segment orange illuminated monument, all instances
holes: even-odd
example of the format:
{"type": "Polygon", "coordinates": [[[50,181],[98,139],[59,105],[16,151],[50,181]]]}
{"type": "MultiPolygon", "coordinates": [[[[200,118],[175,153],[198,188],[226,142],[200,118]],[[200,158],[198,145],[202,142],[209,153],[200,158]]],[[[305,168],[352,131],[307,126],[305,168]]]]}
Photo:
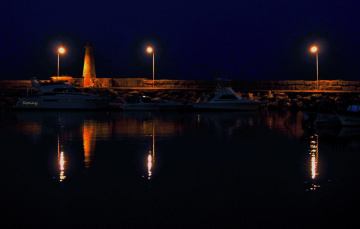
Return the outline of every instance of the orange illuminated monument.
{"type": "Polygon", "coordinates": [[[94,57],[93,46],[90,41],[89,41],[85,47],[85,55],[83,71],[84,85],[84,87],[87,87],[92,86],[93,82],[92,78],[93,79],[96,78],[95,66],[94,57]]]}

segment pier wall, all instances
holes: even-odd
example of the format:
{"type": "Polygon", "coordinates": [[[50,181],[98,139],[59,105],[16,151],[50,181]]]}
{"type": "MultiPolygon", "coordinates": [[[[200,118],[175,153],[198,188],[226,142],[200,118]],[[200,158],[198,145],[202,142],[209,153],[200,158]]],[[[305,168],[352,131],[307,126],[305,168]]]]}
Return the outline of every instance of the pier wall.
{"type": "MultiPolygon", "coordinates": [[[[261,91],[284,90],[317,90],[317,85],[316,81],[298,80],[264,81],[266,80],[232,80],[231,85],[234,90],[239,91],[243,90],[248,91],[261,91]]],[[[92,88],[140,88],[153,87],[153,81],[145,78],[93,78],[91,84],[92,88]]],[[[159,88],[172,89],[212,89],[216,86],[214,80],[155,80],[155,87],[159,88]]],[[[360,92],[360,81],[329,80],[319,80],[319,90],[326,90],[350,92],[360,92]]],[[[0,80],[0,89],[22,89],[31,88],[31,82],[28,80],[0,80]]],[[[67,79],[68,83],[77,87],[83,87],[83,78],[71,78],[67,79]]]]}
{"type": "MultiPolygon", "coordinates": [[[[326,80],[319,81],[319,90],[317,90],[317,81],[295,80],[271,81],[239,80],[232,80],[230,85],[240,96],[267,103],[269,108],[272,107],[278,109],[309,109],[330,110],[347,104],[360,103],[360,81],[326,80]]],[[[116,97],[120,97],[126,101],[132,97],[135,93],[147,95],[180,102],[186,104],[194,102],[201,96],[214,94],[215,80],[156,80],[153,88],[153,81],[145,78],[124,78],[120,79],[108,78],[101,78],[91,79],[91,87],[83,87],[83,78],[60,77],[56,78],[52,77],[53,82],[61,79],[87,93],[101,94],[116,97]]],[[[0,80],[0,107],[11,107],[15,105],[19,98],[36,94],[36,89],[32,89],[30,80],[0,80]]]]}

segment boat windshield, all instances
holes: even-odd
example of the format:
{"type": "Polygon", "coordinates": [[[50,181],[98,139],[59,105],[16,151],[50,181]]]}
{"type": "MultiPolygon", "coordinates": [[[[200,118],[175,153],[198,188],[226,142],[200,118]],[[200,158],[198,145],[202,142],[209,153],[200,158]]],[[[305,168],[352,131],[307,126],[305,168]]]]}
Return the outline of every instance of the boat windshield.
{"type": "Polygon", "coordinates": [[[347,111],[355,112],[359,112],[360,110],[359,105],[350,105],[349,107],[348,105],[347,111]]]}

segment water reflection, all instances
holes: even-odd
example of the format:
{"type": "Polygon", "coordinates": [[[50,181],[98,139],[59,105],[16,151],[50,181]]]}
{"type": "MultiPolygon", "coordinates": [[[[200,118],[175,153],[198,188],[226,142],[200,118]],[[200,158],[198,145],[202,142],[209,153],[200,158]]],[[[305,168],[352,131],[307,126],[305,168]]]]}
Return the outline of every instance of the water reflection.
{"type": "Polygon", "coordinates": [[[310,162],[309,161],[310,167],[310,174],[311,180],[307,182],[308,186],[306,189],[306,191],[313,191],[317,190],[320,186],[318,183],[318,177],[319,173],[318,172],[319,152],[319,142],[318,135],[314,134],[315,135],[310,136],[310,144],[309,148],[310,162]]]}
{"type": "Polygon", "coordinates": [[[79,139],[82,141],[82,147],[83,163],[85,172],[89,171],[95,155],[95,145],[98,135],[103,138],[107,138],[111,132],[109,131],[110,127],[113,123],[104,121],[107,117],[100,113],[91,113],[86,114],[79,112],[60,112],[45,111],[41,112],[16,112],[19,122],[16,128],[26,135],[29,135],[36,142],[46,141],[46,147],[53,148],[55,147],[51,145],[51,138],[57,137],[57,158],[58,164],[57,168],[51,168],[52,171],[59,171],[59,182],[65,181],[68,162],[72,165],[72,161],[67,161],[65,156],[72,154],[71,158],[78,158],[75,142],[79,139]],[[66,153],[64,151],[64,146],[68,147],[66,153]]]}
{"type": "Polygon", "coordinates": [[[177,113],[165,113],[148,112],[134,111],[128,111],[123,113],[121,117],[117,122],[116,128],[113,130],[115,134],[119,135],[132,136],[149,136],[152,134],[154,125],[156,128],[156,132],[157,136],[164,136],[169,137],[180,134],[184,133],[184,124],[182,121],[187,117],[177,113]]]}
{"type": "Polygon", "coordinates": [[[148,179],[151,179],[153,166],[155,161],[155,129],[153,121],[152,123],[152,151],[149,151],[148,160],[148,179]]]}
{"type": "Polygon", "coordinates": [[[154,163],[153,159],[153,156],[150,150],[147,160],[148,162],[147,166],[148,168],[148,179],[150,180],[152,175],[152,171],[153,161],[154,163]]]}
{"type": "MultiPolygon", "coordinates": [[[[183,216],[184,228],[202,225],[213,215],[217,216],[216,226],[222,228],[224,222],[239,223],[239,216],[251,219],[250,228],[257,219],[265,217],[264,222],[280,222],[284,225],[296,225],[309,219],[312,223],[328,209],[324,220],[339,213],[341,219],[353,208],[344,208],[350,203],[355,208],[359,202],[353,194],[359,191],[360,186],[356,176],[359,172],[358,163],[360,158],[358,153],[348,153],[345,149],[359,147],[360,140],[357,136],[338,140],[334,137],[329,140],[318,134],[301,128],[298,113],[264,111],[256,113],[240,112],[207,112],[161,113],[147,112],[131,113],[127,112],[107,113],[42,112],[23,115],[9,123],[0,120],[2,141],[1,167],[6,173],[0,177],[2,183],[6,184],[1,191],[2,202],[5,207],[15,206],[7,216],[11,218],[6,223],[12,226],[12,216],[16,216],[18,209],[23,209],[18,219],[33,218],[48,212],[44,217],[57,223],[67,219],[64,227],[73,227],[73,220],[88,227],[99,223],[99,227],[133,227],[135,222],[146,222],[135,226],[143,228],[154,226],[156,222],[164,222],[160,227],[171,227],[176,216],[183,216]],[[323,182],[326,177],[331,177],[332,183],[323,182]],[[60,213],[59,217],[53,218],[53,212],[60,213]],[[62,185],[52,185],[59,181],[62,185]]],[[[359,130],[346,131],[348,135],[359,130]]]]}
{"type": "MultiPolygon", "coordinates": [[[[52,141],[48,139],[53,138],[57,138],[57,168],[52,168],[53,171],[60,171],[60,181],[64,181],[66,172],[67,166],[73,165],[73,158],[77,158],[79,154],[77,143],[79,139],[82,142],[83,170],[86,174],[90,171],[94,162],[97,142],[102,140],[106,141],[115,140],[122,141],[123,137],[146,138],[151,135],[152,139],[146,158],[147,164],[147,178],[152,179],[155,160],[155,140],[156,136],[166,138],[184,133],[184,128],[183,117],[179,114],[174,114],[143,112],[131,112],[123,113],[119,112],[111,113],[90,112],[86,113],[78,112],[62,112],[44,111],[42,112],[16,112],[19,121],[15,130],[30,137],[38,142],[46,140],[46,144],[51,148],[56,148],[50,145],[52,141]],[[63,151],[65,144],[67,151],[63,151]],[[71,155],[66,160],[66,155],[71,155]],[[176,121],[176,119],[181,119],[181,121],[176,121]]],[[[80,169],[78,163],[76,170],[80,169]]]]}
{"type": "Polygon", "coordinates": [[[90,169],[92,161],[93,161],[95,153],[96,135],[96,126],[94,122],[88,120],[84,120],[83,129],[83,139],[84,157],[85,169],[88,171],[90,169]]]}
{"type": "Polygon", "coordinates": [[[304,131],[302,127],[302,116],[300,112],[266,112],[265,116],[266,118],[267,123],[266,124],[269,128],[271,130],[277,131],[289,136],[295,137],[296,139],[300,139],[304,136],[304,131]]]}
{"type": "MultiPolygon", "coordinates": [[[[310,133],[301,127],[301,113],[261,111],[263,112],[205,112],[187,113],[125,112],[104,113],[100,112],[34,112],[16,113],[19,119],[19,123],[14,129],[39,141],[46,139],[48,146],[53,141],[48,141],[49,138],[58,138],[58,165],[56,169],[60,169],[60,180],[69,179],[69,171],[67,167],[71,165],[71,171],[74,166],[87,174],[92,168],[95,162],[95,155],[107,153],[97,146],[100,141],[112,141],[111,144],[119,144],[118,148],[123,149],[121,145],[128,139],[138,141],[137,147],[147,146],[142,151],[141,162],[142,171],[140,175],[153,180],[155,161],[155,141],[166,141],[176,136],[181,136],[185,133],[196,133],[194,137],[203,139],[204,142],[216,139],[224,139],[232,141],[222,147],[235,152],[245,149],[252,152],[258,152],[263,149],[258,143],[259,138],[277,133],[299,140],[310,133]],[[231,147],[243,140],[243,149],[231,147]],[[254,142],[248,143],[249,138],[255,138],[254,142]],[[78,164],[74,165],[74,157],[78,164]],[[81,148],[76,144],[81,142],[81,148]],[[78,163],[80,156],[82,164],[78,163]],[[62,150],[65,144],[66,150],[62,150]],[[152,140],[148,141],[150,136],[152,140]]],[[[319,155],[318,148],[319,134],[315,131],[316,135],[312,135],[311,147],[317,147],[310,150],[310,164],[311,178],[312,188],[317,189],[319,155]]],[[[342,128],[340,132],[347,140],[349,135],[359,135],[360,131],[356,129],[342,128]]],[[[355,140],[350,146],[359,148],[359,141],[355,140]]],[[[113,149],[110,144],[108,149],[113,149]]],[[[266,138],[260,142],[266,142],[266,138]]],[[[55,148],[55,144],[50,147],[55,148]]]]}
{"type": "Polygon", "coordinates": [[[64,153],[62,149],[62,147],[60,143],[60,138],[58,135],[58,159],[60,175],[59,176],[59,181],[61,182],[66,178],[65,173],[65,161],[66,163],[64,153]]]}
{"type": "MultiPolygon", "coordinates": [[[[202,112],[196,113],[196,117],[195,120],[198,125],[204,125],[213,126],[218,136],[223,136],[232,137],[238,130],[249,129],[247,130],[258,128],[265,128],[271,131],[274,131],[284,135],[294,137],[297,139],[301,139],[304,135],[304,131],[302,128],[302,116],[300,112],[272,112],[265,110],[260,111],[262,112],[202,112]]],[[[247,134],[251,134],[248,131],[247,134]]]]}
{"type": "Polygon", "coordinates": [[[152,132],[151,137],[152,135],[152,144],[151,148],[148,153],[147,158],[147,178],[148,180],[152,179],[152,172],[155,161],[155,128],[154,123],[155,122],[151,121],[152,127],[152,132]]]}
{"type": "Polygon", "coordinates": [[[258,119],[254,112],[232,112],[228,113],[218,112],[200,112],[196,114],[197,125],[202,126],[206,125],[210,128],[214,128],[218,136],[222,136],[231,137],[238,128],[253,126],[257,122],[252,119],[258,119]]]}
{"type": "Polygon", "coordinates": [[[65,165],[64,167],[65,163],[64,153],[65,152],[61,151],[59,157],[60,173],[60,182],[62,181],[67,177],[64,175],[65,171],[65,165]]]}
{"type": "Polygon", "coordinates": [[[349,127],[343,126],[345,127],[323,127],[305,128],[304,131],[304,138],[308,138],[306,137],[314,134],[318,135],[318,137],[322,139],[330,142],[335,145],[338,150],[342,152],[349,151],[358,152],[360,149],[360,127],[349,127]]]}

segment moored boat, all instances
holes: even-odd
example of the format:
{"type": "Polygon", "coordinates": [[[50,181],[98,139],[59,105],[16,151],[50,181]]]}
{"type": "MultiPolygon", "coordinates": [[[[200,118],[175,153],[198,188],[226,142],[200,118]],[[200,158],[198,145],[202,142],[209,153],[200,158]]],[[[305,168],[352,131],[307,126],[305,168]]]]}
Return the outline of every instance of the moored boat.
{"type": "Polygon", "coordinates": [[[169,100],[165,100],[158,98],[152,98],[148,96],[140,96],[140,95],[135,97],[135,101],[123,103],[123,110],[136,110],[140,111],[141,110],[145,111],[145,110],[149,111],[160,110],[177,110],[183,108],[184,106],[182,103],[174,101],[169,100]]]}
{"type": "Polygon", "coordinates": [[[340,121],[342,126],[360,126],[360,105],[358,104],[351,104],[353,105],[349,105],[346,110],[342,111],[340,110],[335,112],[340,121]]]}
{"type": "Polygon", "coordinates": [[[215,97],[209,100],[205,99],[203,101],[200,97],[197,102],[195,102],[188,105],[194,109],[201,110],[229,110],[246,111],[250,111],[259,109],[263,104],[262,102],[248,99],[242,98],[238,95],[229,87],[218,88],[215,94],[215,97]]]}
{"type": "Polygon", "coordinates": [[[39,81],[35,79],[31,79],[31,81],[33,88],[40,90],[36,95],[28,97],[24,97],[19,100],[14,107],[14,109],[25,110],[88,110],[107,109],[111,108],[110,102],[113,100],[109,97],[84,93],[78,90],[74,87],[63,82],[55,82],[46,83],[39,81]]]}
{"type": "Polygon", "coordinates": [[[302,110],[301,113],[303,115],[304,119],[304,123],[309,126],[339,126],[342,124],[341,123],[337,115],[333,112],[322,112],[310,111],[306,111],[302,110]]]}

